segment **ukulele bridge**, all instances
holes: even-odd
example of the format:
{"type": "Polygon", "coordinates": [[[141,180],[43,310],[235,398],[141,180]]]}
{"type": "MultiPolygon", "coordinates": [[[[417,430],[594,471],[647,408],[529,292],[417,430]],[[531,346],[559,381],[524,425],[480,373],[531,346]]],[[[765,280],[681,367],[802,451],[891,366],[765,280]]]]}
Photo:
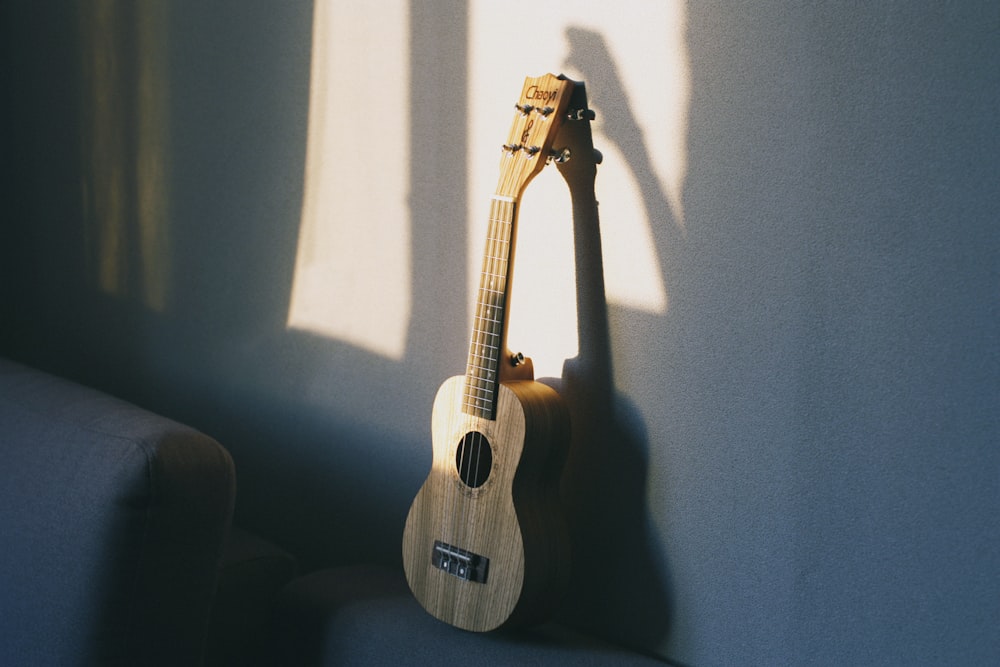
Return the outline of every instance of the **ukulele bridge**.
{"type": "Polygon", "coordinates": [[[440,541],[435,540],[431,556],[431,563],[434,567],[466,581],[485,583],[488,573],[489,559],[464,549],[458,548],[440,541]]]}

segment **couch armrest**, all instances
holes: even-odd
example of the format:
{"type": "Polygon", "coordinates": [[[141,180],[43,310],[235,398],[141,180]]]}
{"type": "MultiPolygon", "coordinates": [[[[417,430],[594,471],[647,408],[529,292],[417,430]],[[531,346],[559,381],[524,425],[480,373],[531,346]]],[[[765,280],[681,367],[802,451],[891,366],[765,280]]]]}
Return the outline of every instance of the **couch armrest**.
{"type": "Polygon", "coordinates": [[[0,358],[0,568],[0,664],[199,664],[203,658],[205,637],[223,543],[231,520],[235,495],[235,470],[228,452],[211,438],[187,427],[100,393],[0,358]]]}

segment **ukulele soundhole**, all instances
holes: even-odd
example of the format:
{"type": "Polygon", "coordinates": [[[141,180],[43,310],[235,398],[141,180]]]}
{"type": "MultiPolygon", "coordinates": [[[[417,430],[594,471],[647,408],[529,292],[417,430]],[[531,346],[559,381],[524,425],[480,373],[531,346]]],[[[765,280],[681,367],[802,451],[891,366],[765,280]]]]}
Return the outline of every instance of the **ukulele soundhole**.
{"type": "Polygon", "coordinates": [[[469,488],[480,488],[488,479],[492,468],[493,459],[492,450],[486,436],[478,432],[469,432],[460,441],[456,454],[456,465],[460,478],[469,488]]]}

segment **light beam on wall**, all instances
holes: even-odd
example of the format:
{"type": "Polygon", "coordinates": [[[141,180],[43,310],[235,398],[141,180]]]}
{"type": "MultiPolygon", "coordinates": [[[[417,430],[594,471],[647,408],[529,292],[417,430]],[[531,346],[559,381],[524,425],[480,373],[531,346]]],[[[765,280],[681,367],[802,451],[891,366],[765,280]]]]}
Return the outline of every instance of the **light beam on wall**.
{"type": "MultiPolygon", "coordinates": [[[[608,302],[655,314],[665,314],[669,303],[662,264],[655,245],[659,225],[672,225],[682,232],[684,223],[682,192],[686,168],[687,114],[690,92],[685,3],[679,0],[661,2],[581,0],[569,4],[518,0],[503,3],[475,0],[471,3],[470,44],[469,145],[475,152],[471,161],[469,311],[473,309],[486,222],[487,200],[496,182],[500,146],[509,126],[522,78],[550,72],[584,80],[597,118],[593,126],[595,146],[605,155],[597,177],[597,197],[601,204],[603,258],[608,302]]],[[[509,335],[511,347],[533,357],[538,376],[561,376],[562,362],[578,354],[571,209],[566,187],[554,168],[548,168],[528,187],[522,202],[509,335]]]]}
{"type": "MultiPolygon", "coordinates": [[[[571,5],[520,0],[501,4],[470,0],[468,95],[448,108],[467,123],[469,142],[468,309],[471,326],[490,195],[496,183],[500,146],[510,125],[513,104],[524,76],[560,72],[587,82],[591,105],[597,110],[593,139],[605,158],[596,182],[601,211],[604,278],[609,302],[658,315],[668,311],[668,291],[656,241],[666,224],[684,231],[683,192],[690,80],[685,38],[686,12],[683,1],[608,3],[596,0],[580,0],[571,5]],[[531,17],[532,30],[525,33],[523,17],[531,17]]],[[[376,4],[317,2],[315,6],[305,192],[288,326],[330,336],[396,360],[405,354],[412,304],[410,215],[407,199],[409,188],[409,2],[388,0],[376,4]]],[[[578,354],[572,218],[567,190],[555,169],[550,167],[527,189],[522,204],[509,337],[511,346],[532,356],[539,376],[560,376],[563,361],[578,354]]]]}
{"type": "Polygon", "coordinates": [[[329,336],[390,358],[399,359],[404,355],[411,305],[411,244],[408,207],[409,87],[408,1],[387,0],[376,3],[316,2],[314,11],[305,190],[288,326],[329,336]]]}

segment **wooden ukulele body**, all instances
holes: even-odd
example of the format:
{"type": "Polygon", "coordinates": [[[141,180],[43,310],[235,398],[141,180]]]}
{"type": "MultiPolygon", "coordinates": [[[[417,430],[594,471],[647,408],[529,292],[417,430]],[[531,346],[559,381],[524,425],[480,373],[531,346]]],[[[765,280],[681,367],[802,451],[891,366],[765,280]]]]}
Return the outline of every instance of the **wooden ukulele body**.
{"type": "Polygon", "coordinates": [[[422,606],[436,618],[466,630],[485,631],[526,622],[543,615],[556,600],[568,578],[569,546],[558,499],[559,475],[568,444],[568,414],[560,397],[551,387],[531,380],[500,382],[495,419],[486,419],[463,411],[465,376],[457,376],[446,381],[438,391],[432,413],[433,467],[411,506],[403,535],[403,562],[409,586],[422,606]],[[466,460],[475,455],[478,465],[466,460]]]}

